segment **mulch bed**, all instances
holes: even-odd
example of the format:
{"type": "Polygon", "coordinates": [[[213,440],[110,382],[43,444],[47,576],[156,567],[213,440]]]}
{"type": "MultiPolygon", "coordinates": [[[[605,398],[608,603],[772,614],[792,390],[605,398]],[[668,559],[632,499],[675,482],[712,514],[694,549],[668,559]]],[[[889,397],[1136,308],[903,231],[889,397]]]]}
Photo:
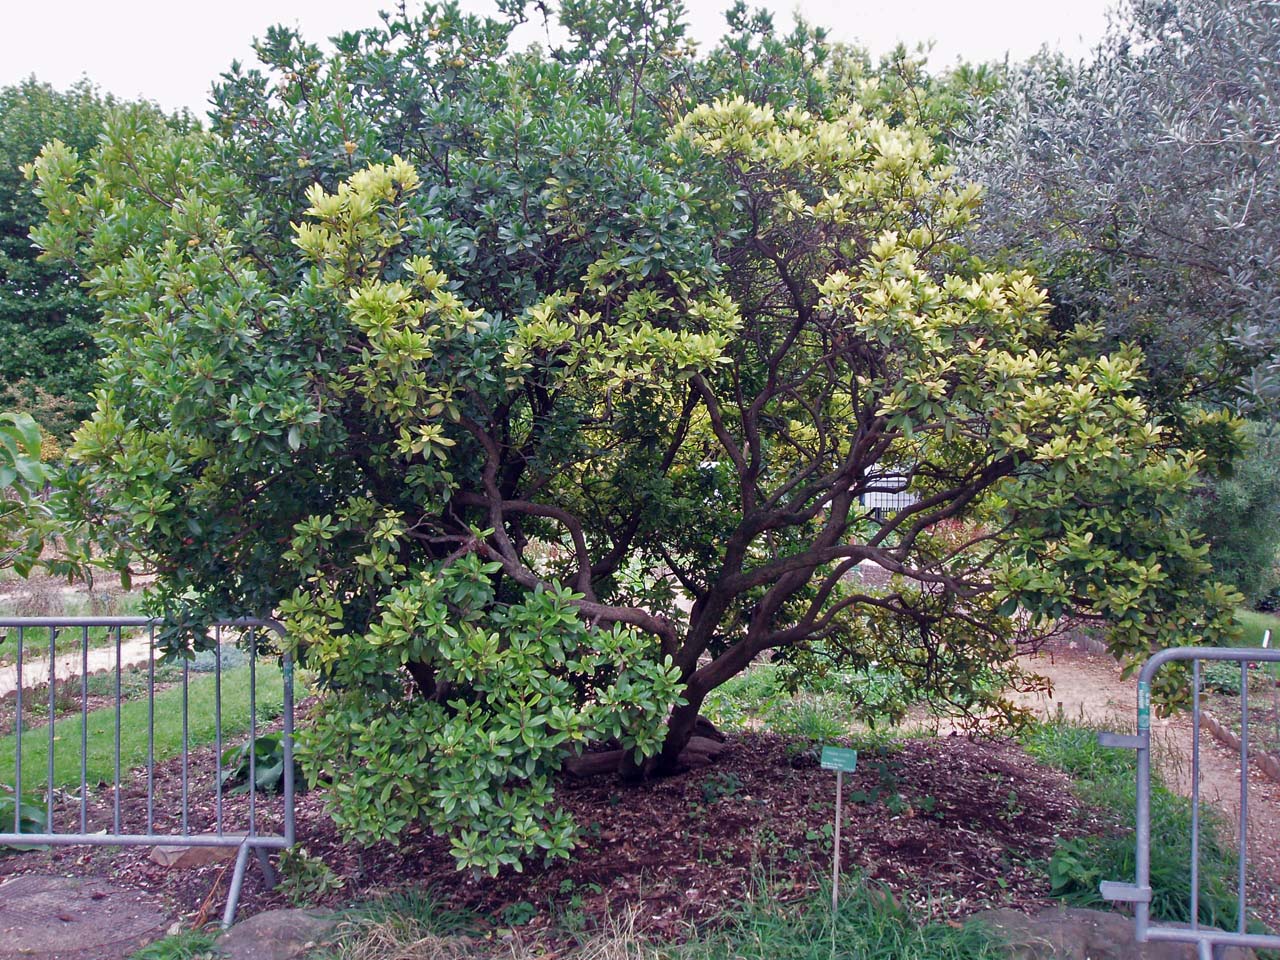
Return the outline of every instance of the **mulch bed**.
{"type": "MultiPolygon", "coordinates": [[[[473,911],[500,926],[523,920],[526,935],[556,938],[566,926],[588,930],[625,905],[635,908],[640,925],[658,937],[688,937],[691,927],[723,914],[726,905],[752,895],[766,876],[774,897],[807,898],[830,872],[835,774],[820,769],[813,754],[768,733],[731,735],[726,752],[713,765],[655,782],[628,785],[609,775],[562,780],[558,795],[583,830],[574,860],[478,879],[456,870],[446,842],[411,828],[398,847],[385,843],[361,851],[342,843],[324,813],[321,791],[298,797],[298,841],[346,881],[320,905],[334,906],[404,885],[428,886],[448,905],[473,911]]],[[[1038,766],[1014,745],[952,737],[908,741],[862,755],[857,773],[847,777],[842,863],[936,918],[958,918],[995,903],[1030,908],[1046,903],[1047,881],[1031,864],[1048,859],[1058,836],[1083,832],[1089,812],[1071,795],[1066,777],[1038,766]]],[[[220,915],[230,872],[227,862],[183,870],[161,868],[148,858],[149,848],[66,848],[0,856],[0,879],[23,873],[51,872],[98,876],[162,894],[185,917],[211,918],[220,915]]],[[[212,751],[194,752],[189,779],[191,832],[207,829],[212,818],[212,751]]],[[[286,904],[281,895],[265,890],[257,868],[250,865],[239,916],[286,904]]],[[[174,799],[156,829],[177,828],[180,762],[159,765],[157,794],[174,799]]],[[[125,828],[136,829],[145,822],[145,783],[134,780],[122,792],[125,828]]],[[[224,798],[224,828],[232,833],[245,818],[247,796],[224,798]]],[[[108,787],[93,799],[92,823],[109,824],[108,787]]],[[[257,813],[264,823],[279,823],[272,801],[260,798],[257,813]]],[[[78,805],[67,802],[66,816],[78,815],[78,805]]]]}

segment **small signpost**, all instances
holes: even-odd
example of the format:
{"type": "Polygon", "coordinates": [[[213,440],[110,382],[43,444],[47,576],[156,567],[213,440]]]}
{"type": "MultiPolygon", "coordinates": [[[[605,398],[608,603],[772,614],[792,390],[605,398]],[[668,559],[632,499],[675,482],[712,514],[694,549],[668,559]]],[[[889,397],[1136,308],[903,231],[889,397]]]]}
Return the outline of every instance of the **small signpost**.
{"type": "Polygon", "coordinates": [[[833,770],[837,771],[837,785],[834,834],[832,908],[834,913],[838,907],[840,864],[840,843],[841,839],[843,776],[845,772],[852,773],[856,771],[857,751],[853,749],[829,746],[823,746],[821,753],[821,769],[833,770]]]}

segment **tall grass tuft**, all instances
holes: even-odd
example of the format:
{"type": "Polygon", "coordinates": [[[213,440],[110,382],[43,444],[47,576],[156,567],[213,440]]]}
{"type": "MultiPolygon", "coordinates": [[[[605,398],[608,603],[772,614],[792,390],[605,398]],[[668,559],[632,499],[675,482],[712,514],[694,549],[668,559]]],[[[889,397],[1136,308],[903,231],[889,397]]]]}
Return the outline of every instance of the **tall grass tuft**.
{"type": "MultiPolygon", "coordinates": [[[[1074,790],[1081,799],[1106,811],[1113,827],[1097,834],[1061,841],[1048,866],[1054,895],[1073,905],[1091,908],[1110,904],[1100,897],[1098,883],[1104,880],[1132,882],[1135,875],[1135,843],[1132,828],[1136,807],[1136,756],[1130,751],[1104,747],[1097,744],[1097,730],[1086,726],[1066,724],[1039,724],[1025,733],[1024,746],[1033,757],[1072,776],[1074,790]]],[[[1151,795],[1151,916],[1160,921],[1185,923],[1190,921],[1190,869],[1192,813],[1190,801],[1171,792],[1153,771],[1151,795]]],[[[1236,921],[1237,902],[1231,886],[1237,865],[1233,851],[1221,841],[1224,825],[1215,811],[1202,804],[1200,856],[1201,881],[1199,917],[1201,924],[1229,929],[1236,921]]]]}
{"type": "Polygon", "coordinates": [[[723,930],[704,940],[685,946],[671,956],[680,960],[994,960],[1007,955],[994,935],[975,924],[958,927],[947,923],[925,922],[900,905],[889,890],[850,875],[843,880],[839,911],[832,915],[829,891],[801,904],[784,904],[760,895],[733,912],[723,930]]]}

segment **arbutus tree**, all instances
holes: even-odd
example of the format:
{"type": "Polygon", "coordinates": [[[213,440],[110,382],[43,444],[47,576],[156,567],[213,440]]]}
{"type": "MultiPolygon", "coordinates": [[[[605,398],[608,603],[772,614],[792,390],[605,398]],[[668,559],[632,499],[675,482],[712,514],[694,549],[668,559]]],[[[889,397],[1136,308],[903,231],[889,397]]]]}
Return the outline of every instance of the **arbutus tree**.
{"type": "Polygon", "coordinates": [[[1003,704],[982,675],[1012,676],[1016,639],[1068,612],[1098,620],[1118,657],[1230,629],[1234,593],[1205,580],[1204,548],[1169,522],[1204,459],[1234,450],[1240,427],[1226,416],[1185,412],[1176,433],[1153,418],[1140,394],[1140,354],[1100,351],[1095,327],[1056,331],[1034,278],[976,266],[963,244],[981,195],[937,162],[938,145],[849,58],[827,72],[825,41],[804,27],[785,40],[743,16],[724,47],[698,59],[675,18],[649,17],[662,28],[613,33],[583,18],[632,24],[627,3],[572,6],[572,28],[590,49],[507,53],[508,21],[469,19],[447,4],[336,39],[330,56],[277,30],[258,49],[269,72],[232,70],[217,91],[212,134],[179,134],[134,113],[116,114],[99,149],[85,158],[54,145],[30,169],[50,217],[36,235],[49,254],[79,260],[104,308],[105,370],[96,413],[74,444],[95,514],[129,532],[121,543],[160,573],[159,599],[177,615],[277,612],[325,689],[304,744],[309,775],[331,774],[330,811],[349,837],[394,838],[418,820],[449,836],[459,865],[488,871],[571,850],[574,826],[554,802],[553,777],[567,759],[597,744],[627,777],[676,771],[707,694],[763,656],[893,661],[909,684],[976,714],[1003,704]],[[867,494],[905,485],[913,502],[883,517],[862,505],[867,494]],[[865,565],[888,573],[887,587],[863,580],[865,565]]]}

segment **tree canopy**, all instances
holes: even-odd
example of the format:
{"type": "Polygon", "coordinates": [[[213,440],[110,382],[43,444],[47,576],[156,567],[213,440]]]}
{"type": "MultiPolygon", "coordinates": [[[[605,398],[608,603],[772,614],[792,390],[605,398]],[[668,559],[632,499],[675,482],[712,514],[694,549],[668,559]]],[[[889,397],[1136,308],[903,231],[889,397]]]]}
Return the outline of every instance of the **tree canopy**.
{"type": "Polygon", "coordinates": [[[987,186],[990,210],[977,247],[1043,269],[1064,314],[1101,321],[1115,340],[1141,343],[1147,352],[1155,400],[1195,394],[1216,402],[1270,404],[1280,395],[1280,169],[1276,137],[1280,82],[1280,6],[1272,0],[1126,0],[1096,56],[1079,65],[1048,55],[1011,70],[974,111],[957,160],[965,174],[987,186]]]}
{"type": "MultiPolygon", "coordinates": [[[[117,104],[111,96],[103,96],[86,80],[62,92],[33,79],[0,89],[0,341],[7,347],[0,356],[0,406],[34,411],[46,432],[67,441],[75,425],[93,410],[92,392],[99,354],[94,339],[98,316],[97,307],[80,287],[81,275],[63,263],[41,261],[28,233],[42,218],[42,206],[23,181],[20,166],[33,160],[44,144],[55,139],[84,154],[96,147],[105,114],[117,104]]],[[[170,120],[177,125],[191,123],[184,117],[170,120]]]]}
{"type": "Polygon", "coordinates": [[[417,819],[449,834],[459,865],[490,870],[570,849],[573,827],[554,806],[549,782],[566,757],[593,744],[616,747],[620,772],[634,777],[676,770],[706,694],[762,656],[834,656],[844,663],[894,662],[911,685],[972,711],[1001,705],[978,675],[1010,667],[1017,640],[1067,612],[1099,620],[1117,656],[1229,630],[1236,594],[1206,579],[1205,548],[1171,522],[1203,463],[1232,456],[1241,430],[1229,416],[1186,409],[1171,428],[1148,409],[1137,348],[1102,349],[1096,325],[1054,327],[1046,294],[1028,273],[987,269],[966,247],[982,194],[947,167],[927,113],[862,58],[802,24],[788,37],[736,7],[724,43],[702,56],[685,41],[677,2],[564,3],[571,43],[549,53],[506,49],[521,3],[483,20],[441,3],[335,39],[329,54],[280,28],[258,46],[263,69],[232,68],[216,91],[211,133],[175,130],[139,111],[114,112],[95,151],[51,144],[29,170],[49,217],[35,235],[49,255],[78,261],[103,308],[104,373],[95,412],[74,443],[89,512],[119,524],[121,545],[158,569],[162,600],[190,616],[280,612],[300,653],[328,685],[307,746],[310,774],[334,773],[333,815],[354,837],[394,837],[417,819]],[[905,487],[913,502],[889,514],[864,506],[866,495],[905,487]],[[886,573],[887,587],[860,575],[869,566],[886,573]]]}

